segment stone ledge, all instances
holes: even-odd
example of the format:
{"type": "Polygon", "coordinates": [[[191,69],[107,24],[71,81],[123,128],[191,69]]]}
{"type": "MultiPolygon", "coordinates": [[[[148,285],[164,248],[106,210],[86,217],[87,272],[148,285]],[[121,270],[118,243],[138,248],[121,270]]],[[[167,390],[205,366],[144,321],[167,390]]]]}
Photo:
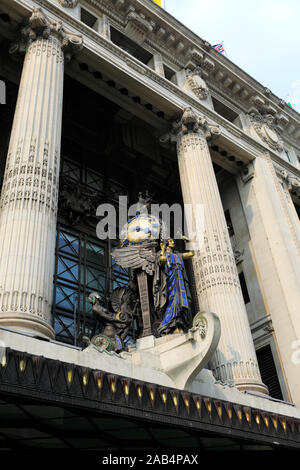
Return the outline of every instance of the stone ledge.
{"type": "MultiPolygon", "coordinates": [[[[57,361],[63,361],[72,365],[95,370],[100,370],[110,374],[116,374],[123,377],[128,377],[134,380],[139,380],[165,387],[174,387],[172,380],[165,374],[159,371],[134,365],[119,357],[111,356],[94,351],[89,354],[84,354],[80,349],[49,341],[44,341],[0,328],[0,352],[3,353],[3,348],[8,348],[28,354],[38,356],[57,361]]],[[[240,392],[235,388],[216,383],[211,371],[204,368],[194,379],[190,386],[187,388],[187,392],[204,395],[212,399],[223,400],[250,407],[271,413],[276,413],[290,417],[300,419],[300,409],[297,408],[284,402],[275,402],[267,396],[260,397],[240,392]]]]}

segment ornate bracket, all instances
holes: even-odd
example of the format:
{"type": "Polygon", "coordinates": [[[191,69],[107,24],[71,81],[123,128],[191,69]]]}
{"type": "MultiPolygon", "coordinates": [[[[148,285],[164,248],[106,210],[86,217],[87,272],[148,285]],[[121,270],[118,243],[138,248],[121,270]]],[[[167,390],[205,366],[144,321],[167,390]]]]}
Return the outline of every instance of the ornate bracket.
{"type": "Polygon", "coordinates": [[[80,0],[57,0],[60,5],[66,8],[74,8],[78,5],[78,1],[80,0]]]}
{"type": "Polygon", "coordinates": [[[209,95],[209,91],[208,87],[202,77],[203,77],[202,69],[200,67],[196,67],[193,71],[189,71],[184,87],[185,92],[186,91],[190,91],[194,94],[195,94],[198,99],[201,100],[207,99],[209,95]]]}
{"type": "Polygon", "coordinates": [[[61,48],[65,55],[67,61],[69,61],[73,54],[81,50],[83,46],[82,36],[67,30],[60,21],[58,22],[52,20],[47,17],[41,8],[34,8],[31,17],[28,19],[26,24],[20,30],[20,39],[11,45],[9,53],[14,54],[25,54],[30,44],[38,39],[49,39],[51,36],[56,38],[61,43],[61,48]]]}
{"type": "Polygon", "coordinates": [[[256,109],[249,114],[253,127],[260,138],[271,148],[279,152],[283,151],[283,143],[280,137],[280,133],[281,129],[280,124],[277,118],[274,114],[274,110],[260,103],[256,102],[260,110],[256,109]]]}
{"type": "Polygon", "coordinates": [[[149,33],[152,32],[154,26],[152,22],[148,21],[144,15],[135,11],[134,7],[129,7],[126,19],[126,24],[125,33],[135,41],[140,44],[142,44],[149,33]]]}

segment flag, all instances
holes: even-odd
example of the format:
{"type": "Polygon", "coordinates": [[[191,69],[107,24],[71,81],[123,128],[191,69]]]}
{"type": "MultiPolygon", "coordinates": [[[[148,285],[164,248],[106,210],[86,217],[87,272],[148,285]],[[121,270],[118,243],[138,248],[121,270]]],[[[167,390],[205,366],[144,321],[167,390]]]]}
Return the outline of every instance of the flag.
{"type": "Polygon", "coordinates": [[[161,7],[162,5],[162,0],[152,0],[161,7]]]}
{"type": "Polygon", "coordinates": [[[287,104],[290,108],[293,108],[292,100],[290,96],[291,95],[288,95],[285,100],[287,104]]]}
{"type": "Polygon", "coordinates": [[[223,40],[221,43],[213,45],[212,47],[220,53],[223,54],[225,51],[223,44],[223,40]]]}

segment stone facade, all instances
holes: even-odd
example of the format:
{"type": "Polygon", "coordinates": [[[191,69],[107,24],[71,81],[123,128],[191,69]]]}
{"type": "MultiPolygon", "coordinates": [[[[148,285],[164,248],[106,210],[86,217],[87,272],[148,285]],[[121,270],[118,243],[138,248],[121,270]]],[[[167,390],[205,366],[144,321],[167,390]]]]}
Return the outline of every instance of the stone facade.
{"type": "MultiPolygon", "coordinates": [[[[300,116],[281,100],[212,48],[210,44],[195,35],[163,10],[153,9],[152,0],[89,0],[81,1],[45,0],[2,0],[0,31],[14,56],[25,55],[3,181],[0,216],[1,245],[0,288],[0,325],[50,338],[54,337],[51,320],[53,262],[57,213],[64,72],[122,109],[113,119],[123,127],[135,117],[151,126],[154,140],[165,146],[175,143],[183,202],[205,205],[207,220],[204,248],[197,253],[193,262],[194,283],[200,309],[210,311],[219,316],[221,324],[221,340],[211,363],[215,379],[225,386],[235,387],[241,391],[267,392],[260,375],[255,350],[266,340],[276,354],[275,361],[285,400],[300,405],[299,361],[300,330],[299,311],[300,297],[300,223],[296,210],[300,199],[300,116]],[[238,244],[233,246],[223,209],[229,209],[238,244]],[[242,270],[246,279],[251,300],[245,306],[239,278],[242,270]],[[222,170],[217,172],[212,164],[222,170]]],[[[3,53],[7,64],[2,78],[17,80],[11,60],[3,53]]],[[[114,145],[112,136],[105,149],[107,157],[114,145]]],[[[166,169],[161,161],[157,171],[163,173],[166,169]]],[[[139,146],[137,137],[133,145],[139,146]]]]}

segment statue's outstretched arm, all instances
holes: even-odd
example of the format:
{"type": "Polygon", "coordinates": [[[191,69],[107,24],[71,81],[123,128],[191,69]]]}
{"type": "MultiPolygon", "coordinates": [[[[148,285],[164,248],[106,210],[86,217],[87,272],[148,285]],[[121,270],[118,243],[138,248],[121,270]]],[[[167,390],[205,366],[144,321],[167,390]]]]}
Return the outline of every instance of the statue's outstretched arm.
{"type": "Polygon", "coordinates": [[[159,264],[161,265],[166,263],[167,261],[167,257],[165,255],[165,251],[166,247],[164,243],[162,243],[160,244],[161,248],[161,252],[159,260],[159,264]]]}
{"type": "MultiPolygon", "coordinates": [[[[188,259],[193,257],[195,253],[194,250],[189,250],[191,251],[188,251],[182,254],[182,258],[184,259],[188,259]]],[[[183,241],[187,242],[191,241],[188,238],[183,235],[181,236],[183,237],[181,237],[183,241]]]]}
{"type": "Polygon", "coordinates": [[[100,309],[98,305],[98,309],[97,307],[92,309],[94,314],[95,315],[111,323],[120,323],[125,324],[128,322],[123,320],[119,320],[113,315],[115,314],[110,313],[108,310],[101,306],[100,305],[100,309]]]}

